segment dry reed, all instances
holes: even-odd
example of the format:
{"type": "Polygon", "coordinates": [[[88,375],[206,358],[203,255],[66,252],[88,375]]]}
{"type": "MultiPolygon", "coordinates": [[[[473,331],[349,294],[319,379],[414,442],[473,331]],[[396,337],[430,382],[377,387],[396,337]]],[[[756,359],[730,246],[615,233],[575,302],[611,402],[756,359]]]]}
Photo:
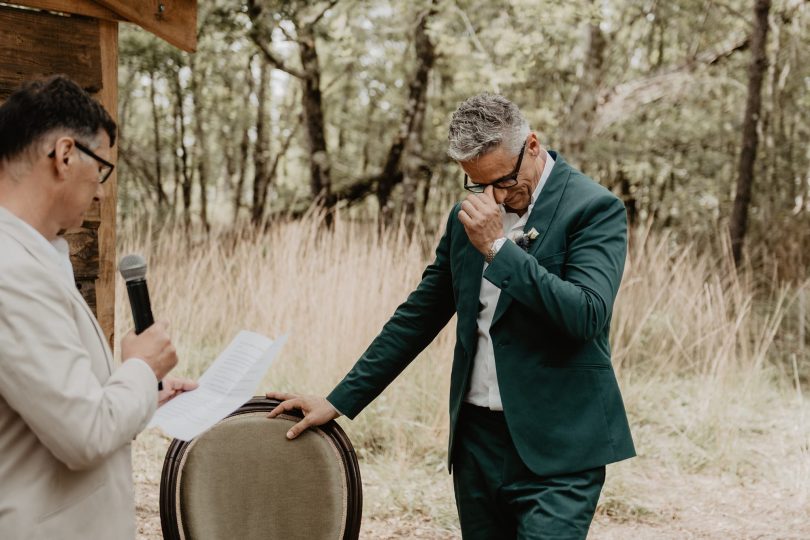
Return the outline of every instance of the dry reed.
{"type": "MultiPolygon", "coordinates": [[[[726,252],[713,257],[699,254],[689,246],[676,246],[669,237],[641,230],[635,236],[612,322],[614,359],[641,459],[614,467],[602,498],[602,512],[632,517],[656,506],[647,482],[656,475],[729,474],[755,482],[766,481],[798,497],[797,504],[806,504],[810,495],[810,432],[798,365],[787,370],[775,344],[790,295],[786,288],[777,288],[766,296],[757,291],[750,276],[736,276],[726,252]]],[[[191,239],[179,229],[128,231],[120,236],[120,253],[141,252],[150,260],[149,279],[156,316],[170,321],[181,360],[180,373],[198,376],[238,330],[245,328],[273,336],[289,333],[289,341],[264,380],[261,389],[326,394],[350,368],[398,305],[416,284],[431,255],[423,247],[438,239],[408,234],[402,226],[384,231],[337,217],[331,229],[314,215],[307,220],[279,223],[265,230],[217,231],[191,239]]],[[[343,422],[362,458],[368,462],[386,460],[394,470],[415,466],[431,471],[442,470],[447,432],[447,400],[454,321],[413,365],[354,422],[343,422]]],[[[452,509],[432,510],[412,501],[405,486],[385,509],[396,508],[452,516],[452,509]]],[[[130,320],[122,283],[118,290],[117,334],[125,331],[130,320]]]]}

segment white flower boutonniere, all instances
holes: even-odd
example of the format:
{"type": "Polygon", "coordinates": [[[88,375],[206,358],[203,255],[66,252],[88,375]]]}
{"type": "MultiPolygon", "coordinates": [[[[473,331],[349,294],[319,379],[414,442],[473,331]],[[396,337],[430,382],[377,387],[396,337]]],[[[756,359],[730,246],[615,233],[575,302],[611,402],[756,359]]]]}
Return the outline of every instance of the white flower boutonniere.
{"type": "Polygon", "coordinates": [[[525,251],[529,251],[528,250],[532,242],[539,236],[539,232],[535,228],[531,228],[528,232],[524,233],[518,233],[512,238],[515,243],[525,251]]]}

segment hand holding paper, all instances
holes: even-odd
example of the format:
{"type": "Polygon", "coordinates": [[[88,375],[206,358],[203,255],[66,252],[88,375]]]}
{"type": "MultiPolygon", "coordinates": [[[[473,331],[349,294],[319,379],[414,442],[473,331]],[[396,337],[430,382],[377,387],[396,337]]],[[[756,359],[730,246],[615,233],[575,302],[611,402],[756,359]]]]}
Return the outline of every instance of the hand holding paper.
{"type": "Polygon", "coordinates": [[[253,395],[266,371],[286,340],[286,335],[274,341],[257,333],[241,331],[199,379],[199,387],[195,390],[179,395],[158,409],[149,425],[159,427],[170,436],[181,440],[188,441],[205,431],[249,400],[253,395]]]}
{"type": "Polygon", "coordinates": [[[163,384],[163,388],[158,391],[158,407],[160,407],[169,401],[182,394],[182,393],[194,390],[198,387],[198,383],[191,379],[176,377],[167,377],[162,380],[163,384]]]}

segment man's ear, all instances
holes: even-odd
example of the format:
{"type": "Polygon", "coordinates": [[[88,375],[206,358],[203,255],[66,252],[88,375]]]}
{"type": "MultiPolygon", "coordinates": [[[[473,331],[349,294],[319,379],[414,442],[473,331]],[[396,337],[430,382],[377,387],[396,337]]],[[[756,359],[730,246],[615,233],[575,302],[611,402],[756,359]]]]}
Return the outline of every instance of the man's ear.
{"type": "Polygon", "coordinates": [[[532,155],[536,157],[539,155],[541,146],[538,138],[535,132],[531,131],[527,143],[527,147],[532,155]]]}
{"type": "Polygon", "coordinates": [[[62,177],[65,175],[72,159],[75,159],[75,143],[73,138],[65,136],[56,140],[54,147],[55,166],[57,171],[57,176],[62,177]]]}

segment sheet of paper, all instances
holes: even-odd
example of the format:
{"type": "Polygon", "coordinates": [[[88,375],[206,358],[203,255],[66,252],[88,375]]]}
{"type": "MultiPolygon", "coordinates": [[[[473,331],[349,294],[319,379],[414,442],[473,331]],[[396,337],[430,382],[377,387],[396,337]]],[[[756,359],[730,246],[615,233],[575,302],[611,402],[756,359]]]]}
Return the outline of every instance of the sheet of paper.
{"type": "Polygon", "coordinates": [[[158,426],[171,437],[186,441],[193,439],[241,406],[253,396],[262,378],[287,339],[285,335],[274,341],[257,333],[241,331],[198,380],[199,386],[196,390],[184,393],[168,402],[157,410],[148,427],[158,426]]]}

